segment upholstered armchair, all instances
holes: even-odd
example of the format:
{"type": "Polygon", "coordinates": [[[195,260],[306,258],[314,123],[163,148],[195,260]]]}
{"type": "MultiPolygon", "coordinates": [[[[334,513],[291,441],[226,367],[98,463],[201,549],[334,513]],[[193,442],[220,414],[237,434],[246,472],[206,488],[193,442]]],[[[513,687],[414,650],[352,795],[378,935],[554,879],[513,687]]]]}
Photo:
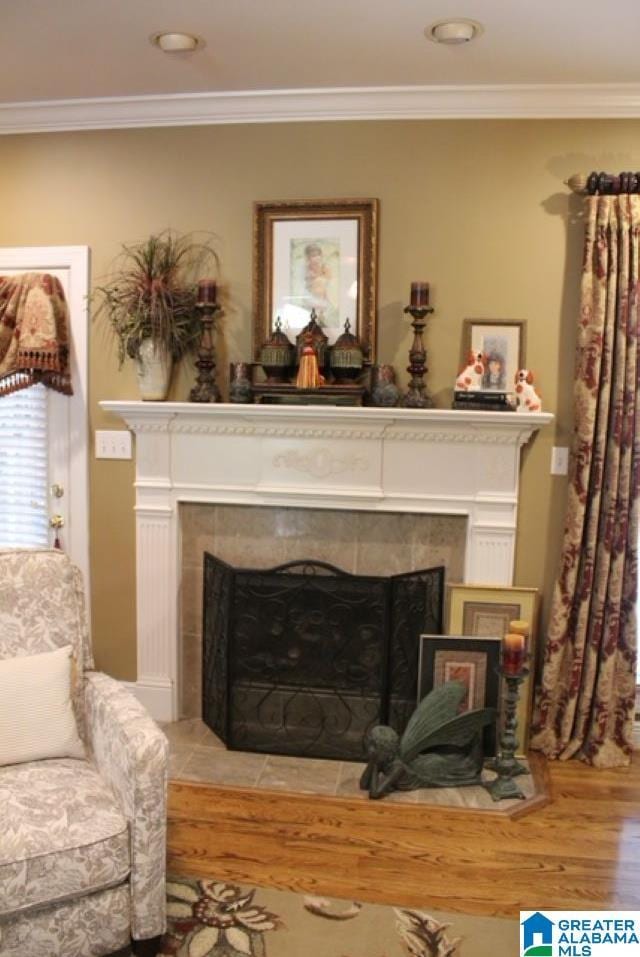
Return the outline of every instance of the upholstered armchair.
{"type": "MultiPolygon", "coordinates": [[[[99,957],[132,945],[135,952],[152,952],[165,926],[165,857],[167,740],[137,700],[114,679],[94,671],[80,572],[60,550],[0,551],[0,680],[4,668],[4,704],[0,702],[0,955],[13,957],[99,957]],[[10,706],[6,700],[23,679],[28,690],[37,680],[22,673],[37,664],[41,668],[37,681],[49,681],[48,672],[59,667],[61,656],[68,671],[66,708],[77,744],[58,746],[75,756],[55,756],[25,761],[19,752],[27,743],[12,716],[25,712],[22,692],[10,706]],[[6,677],[16,667],[18,679],[6,677]]],[[[41,736],[45,754],[56,748],[53,730],[41,736]]]]}

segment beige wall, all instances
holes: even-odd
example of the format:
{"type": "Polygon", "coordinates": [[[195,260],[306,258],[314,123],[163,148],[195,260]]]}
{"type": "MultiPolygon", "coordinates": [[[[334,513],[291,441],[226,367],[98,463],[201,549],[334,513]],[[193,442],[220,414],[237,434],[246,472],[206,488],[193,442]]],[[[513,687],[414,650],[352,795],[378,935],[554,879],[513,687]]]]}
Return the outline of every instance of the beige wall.
{"type": "MultiPolygon", "coordinates": [[[[0,139],[0,245],[89,244],[94,281],[103,274],[123,241],[134,241],[169,226],[182,231],[206,229],[216,233],[228,298],[220,360],[250,357],[252,201],[372,195],[380,199],[379,291],[379,358],[404,371],[411,335],[402,311],[412,279],[429,280],[436,312],[428,327],[429,383],[439,405],[447,406],[458,365],[462,323],[465,317],[516,318],[527,321],[527,364],[536,371],[546,410],[556,412],[556,424],[540,433],[524,453],[516,584],[541,587],[547,611],[562,528],[566,480],[548,475],[551,445],[567,443],[571,424],[571,385],[582,235],[579,199],[569,195],[562,181],[575,171],[635,169],[640,167],[639,124],[634,121],[431,121],[268,125],[122,131],[7,137],[0,139]]],[[[135,678],[135,615],[132,463],[91,462],[91,543],[94,641],[99,666],[122,678],[135,678]]],[[[98,324],[90,330],[90,430],[121,427],[123,423],[100,412],[98,400],[138,397],[133,368],[118,371],[113,344],[98,324]]],[[[185,399],[193,376],[181,374],[171,398],[185,399]]]]}

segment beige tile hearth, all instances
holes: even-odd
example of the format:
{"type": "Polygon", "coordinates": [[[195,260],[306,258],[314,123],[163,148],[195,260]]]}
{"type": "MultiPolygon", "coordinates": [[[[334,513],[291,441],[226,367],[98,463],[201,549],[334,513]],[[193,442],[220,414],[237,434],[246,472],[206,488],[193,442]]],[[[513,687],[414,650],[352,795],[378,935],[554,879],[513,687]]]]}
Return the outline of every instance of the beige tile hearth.
{"type": "MultiPolygon", "coordinates": [[[[227,750],[223,742],[199,719],[190,719],[162,725],[170,745],[170,779],[267,790],[346,797],[367,800],[369,795],[358,786],[364,767],[363,763],[272,755],[227,750]]],[[[483,787],[435,788],[393,793],[385,798],[386,802],[475,809],[506,812],[521,808],[524,802],[516,800],[503,800],[496,805],[483,787]]],[[[522,775],[517,781],[526,798],[533,801],[543,797],[543,792],[537,791],[533,775],[522,775]]],[[[491,772],[484,772],[483,777],[488,781],[494,776],[491,772]]]]}
{"type": "Polygon", "coordinates": [[[181,780],[192,780],[209,783],[242,787],[255,787],[268,759],[265,755],[223,750],[219,748],[197,746],[193,749],[178,773],[181,780]]]}
{"type": "Polygon", "coordinates": [[[182,751],[190,751],[196,746],[206,746],[224,749],[224,744],[220,740],[200,718],[194,718],[163,724],[162,728],[169,741],[172,754],[182,751]]]}
{"type": "Polygon", "coordinates": [[[256,785],[260,788],[293,791],[303,793],[336,794],[341,762],[317,759],[306,759],[277,755],[269,755],[256,785]]]}

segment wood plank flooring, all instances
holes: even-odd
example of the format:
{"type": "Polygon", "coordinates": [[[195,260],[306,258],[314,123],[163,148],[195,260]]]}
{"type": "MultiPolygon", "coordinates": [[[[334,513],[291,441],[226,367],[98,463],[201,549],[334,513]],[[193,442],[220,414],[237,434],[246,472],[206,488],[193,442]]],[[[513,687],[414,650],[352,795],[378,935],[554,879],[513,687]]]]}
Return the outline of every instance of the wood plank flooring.
{"type": "Polygon", "coordinates": [[[640,754],[629,770],[597,771],[575,762],[548,764],[550,802],[525,816],[510,817],[467,810],[275,792],[175,781],[170,784],[168,843],[171,874],[209,876],[326,895],[417,907],[428,906],[470,914],[515,917],[520,909],[595,908],[640,909],[640,754]]]}

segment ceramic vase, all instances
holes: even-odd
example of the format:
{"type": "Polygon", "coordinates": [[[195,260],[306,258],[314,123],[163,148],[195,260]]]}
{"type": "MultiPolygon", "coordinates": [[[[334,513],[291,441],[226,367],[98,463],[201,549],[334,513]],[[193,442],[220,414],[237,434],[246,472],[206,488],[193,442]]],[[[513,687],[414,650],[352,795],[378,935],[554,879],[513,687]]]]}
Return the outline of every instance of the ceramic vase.
{"type": "Polygon", "coordinates": [[[371,400],[373,405],[381,407],[397,407],[400,396],[400,392],[395,380],[395,372],[393,368],[390,364],[383,364],[373,368],[373,386],[371,394],[371,400]]]}
{"type": "Polygon", "coordinates": [[[141,399],[147,401],[161,401],[165,399],[168,393],[173,364],[173,358],[169,352],[149,337],[141,342],[136,363],[139,388],[141,399]]]}
{"type": "Polygon", "coordinates": [[[244,362],[236,362],[231,365],[229,395],[230,402],[235,403],[252,403],[252,394],[249,364],[244,362]]]}

